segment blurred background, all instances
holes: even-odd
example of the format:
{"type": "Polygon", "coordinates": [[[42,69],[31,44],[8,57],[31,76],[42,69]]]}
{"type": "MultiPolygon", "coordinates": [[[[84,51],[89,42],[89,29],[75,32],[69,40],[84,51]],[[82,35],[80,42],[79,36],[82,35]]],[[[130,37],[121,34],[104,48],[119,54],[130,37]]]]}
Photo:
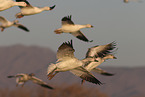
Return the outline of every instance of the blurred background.
{"type": "MultiPolygon", "coordinates": [[[[30,4],[34,6],[40,6],[38,7],[57,5],[52,11],[46,11],[39,14],[34,15],[30,16],[26,16],[18,20],[30,30],[30,32],[25,32],[20,29],[13,27],[7,29],[3,32],[0,33],[0,86],[3,92],[7,88],[17,89],[15,86],[15,79],[7,79],[6,76],[19,73],[36,73],[36,76],[53,85],[56,87],[64,83],[68,85],[67,87],[75,86],[74,83],[80,84],[80,78],[76,77],[68,72],[59,74],[50,81],[46,77],[46,71],[49,64],[56,62],[56,53],[59,46],[64,42],[69,41],[73,38],[73,45],[75,49],[75,56],[80,59],[83,59],[88,49],[89,48],[96,45],[104,45],[116,41],[118,50],[114,52],[118,60],[109,60],[98,66],[111,73],[114,73],[115,75],[111,77],[102,76],[97,74],[94,74],[99,80],[105,84],[101,86],[97,86],[91,83],[86,82],[83,88],[94,88],[106,95],[107,96],[98,96],[101,97],[145,97],[145,92],[144,94],[145,86],[144,82],[145,80],[145,76],[144,78],[145,70],[144,58],[145,52],[145,43],[144,45],[145,37],[144,39],[145,33],[145,11],[144,13],[145,5],[145,1],[130,0],[128,3],[124,3],[123,0],[60,0],[29,0],[30,4]],[[89,40],[93,40],[93,43],[87,43],[80,40],[69,34],[62,34],[58,35],[54,33],[54,30],[61,27],[61,19],[65,16],[69,16],[67,15],[72,15],[72,21],[77,24],[92,24],[95,28],[85,29],[81,29],[81,30],[89,40]]],[[[15,20],[15,14],[21,10],[16,6],[11,8],[4,11],[0,12],[0,16],[4,17],[11,21],[15,20]]],[[[25,84],[29,86],[35,87],[35,85],[31,83],[25,84]]],[[[99,97],[97,96],[87,96],[90,97],[99,97]]],[[[83,87],[79,84],[80,88],[83,87]]]]}

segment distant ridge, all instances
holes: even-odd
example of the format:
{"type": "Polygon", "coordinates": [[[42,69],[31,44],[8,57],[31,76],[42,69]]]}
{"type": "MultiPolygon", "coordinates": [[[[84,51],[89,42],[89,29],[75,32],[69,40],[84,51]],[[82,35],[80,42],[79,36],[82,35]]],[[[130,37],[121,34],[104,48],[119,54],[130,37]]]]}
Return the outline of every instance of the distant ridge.
{"type": "Polygon", "coordinates": [[[6,76],[11,74],[22,73],[39,73],[44,73],[43,75],[45,74],[49,63],[57,61],[56,60],[56,56],[55,52],[48,48],[46,48],[35,46],[30,46],[18,45],[14,45],[12,46],[8,46],[0,47],[0,76],[1,78],[0,83],[6,83],[4,84],[0,84],[0,87],[7,86],[10,84],[7,79],[6,76]]]}

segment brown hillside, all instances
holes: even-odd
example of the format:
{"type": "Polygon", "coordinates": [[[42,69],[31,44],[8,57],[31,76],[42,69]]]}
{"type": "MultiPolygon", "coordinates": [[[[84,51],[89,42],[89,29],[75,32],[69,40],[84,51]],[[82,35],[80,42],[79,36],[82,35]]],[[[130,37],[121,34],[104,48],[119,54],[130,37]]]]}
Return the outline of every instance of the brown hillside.
{"type": "MultiPolygon", "coordinates": [[[[4,88],[13,87],[17,90],[17,87],[15,87],[15,80],[13,79],[8,79],[7,76],[19,73],[32,73],[32,72],[36,74],[36,76],[43,80],[55,88],[56,88],[60,85],[64,84],[64,83],[71,86],[72,84],[76,83],[80,85],[81,80],[80,78],[75,76],[69,72],[65,72],[57,74],[52,80],[48,80],[46,74],[47,68],[50,63],[56,61],[56,55],[53,51],[48,48],[44,48],[35,46],[31,46],[13,45],[15,46],[1,47],[0,48],[0,88],[4,88]]],[[[98,89],[102,92],[106,94],[110,97],[145,97],[145,71],[145,67],[127,68],[115,67],[117,68],[109,67],[104,67],[104,69],[111,73],[114,73],[115,75],[110,77],[104,76],[98,74],[94,74],[98,80],[105,84],[100,86],[88,82],[84,83],[84,86],[98,89]]],[[[31,82],[27,82],[29,83],[26,83],[25,87],[39,87],[31,82]]]]}
{"type": "MultiPolygon", "coordinates": [[[[27,46],[17,45],[13,45],[15,46],[1,47],[0,48],[0,76],[1,78],[0,83],[6,83],[6,85],[7,87],[8,83],[7,84],[8,80],[6,78],[7,75],[21,73],[37,73],[37,72],[46,74],[47,67],[49,63],[54,62],[56,60],[55,53],[51,50],[47,48],[43,48],[35,46],[27,46]]],[[[5,84],[2,84],[0,87],[5,85],[5,84]]]]}

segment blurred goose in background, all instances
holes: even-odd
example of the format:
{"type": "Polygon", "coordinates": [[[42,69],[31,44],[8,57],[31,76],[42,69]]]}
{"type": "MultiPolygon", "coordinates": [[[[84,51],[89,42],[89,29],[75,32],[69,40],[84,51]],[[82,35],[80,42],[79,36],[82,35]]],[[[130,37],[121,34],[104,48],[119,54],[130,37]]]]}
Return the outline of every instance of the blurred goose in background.
{"type": "Polygon", "coordinates": [[[26,3],[22,1],[23,2],[16,2],[12,0],[0,0],[0,11],[3,11],[10,8],[14,6],[23,6],[24,7],[28,5],[26,3]]]}
{"type": "Polygon", "coordinates": [[[129,3],[131,1],[142,3],[142,1],[140,0],[123,0],[124,3],[129,3]]]}
{"type": "Polygon", "coordinates": [[[69,16],[63,17],[61,21],[62,23],[62,27],[58,29],[57,28],[54,32],[57,34],[65,33],[69,33],[76,37],[77,38],[83,41],[88,42],[92,42],[92,40],[90,41],[86,38],[84,34],[80,31],[80,29],[85,28],[92,28],[93,26],[89,24],[84,25],[74,24],[72,20],[71,19],[71,15],[69,16]]]}
{"type": "Polygon", "coordinates": [[[16,85],[17,87],[20,83],[21,86],[22,83],[22,88],[26,82],[30,80],[34,83],[35,83],[42,86],[43,87],[51,89],[54,89],[46,83],[41,80],[40,79],[35,77],[35,74],[31,73],[32,74],[28,74],[20,73],[22,74],[18,74],[14,76],[8,76],[8,78],[16,78],[16,83],[17,83],[16,85]]]}
{"type": "Polygon", "coordinates": [[[130,1],[128,0],[124,0],[124,3],[128,3],[130,1]]]}
{"type": "Polygon", "coordinates": [[[0,22],[3,24],[0,25],[1,31],[4,31],[4,29],[9,27],[14,26],[19,28],[25,31],[29,32],[29,31],[26,27],[21,24],[17,23],[20,21],[16,20],[12,21],[13,22],[6,20],[8,19],[3,18],[5,17],[0,16],[0,22]]]}
{"type": "Polygon", "coordinates": [[[40,13],[44,11],[48,11],[54,9],[55,7],[55,5],[51,7],[45,6],[47,7],[35,7],[31,5],[30,4],[27,0],[16,0],[16,2],[25,2],[28,6],[25,7],[19,6],[21,10],[21,12],[20,12],[15,15],[17,19],[18,18],[22,18],[24,16],[32,15],[40,13]]]}
{"type": "Polygon", "coordinates": [[[77,73],[75,73],[75,75],[80,77],[82,79],[96,84],[100,84],[98,85],[103,84],[98,80],[89,72],[82,67],[84,64],[84,62],[74,57],[74,54],[75,50],[73,49],[72,40],[71,41],[71,42],[66,43],[68,42],[66,42],[61,45],[58,49],[57,54],[57,59],[58,59],[56,63],[57,64],[52,64],[48,66],[47,75],[49,78],[49,80],[53,78],[58,72],[71,71],[69,72],[73,71],[78,70],[76,71],[83,72],[83,74],[81,75],[77,73]],[[54,73],[56,74],[53,74],[54,73]]]}

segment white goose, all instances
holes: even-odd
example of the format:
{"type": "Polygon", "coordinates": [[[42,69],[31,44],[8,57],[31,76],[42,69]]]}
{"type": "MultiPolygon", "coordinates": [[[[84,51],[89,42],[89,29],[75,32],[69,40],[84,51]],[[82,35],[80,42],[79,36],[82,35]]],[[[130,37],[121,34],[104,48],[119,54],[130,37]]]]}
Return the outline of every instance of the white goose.
{"type": "Polygon", "coordinates": [[[17,23],[20,21],[16,20],[12,21],[13,22],[6,20],[8,19],[3,18],[5,17],[0,16],[0,22],[3,24],[0,25],[1,31],[4,31],[4,29],[9,27],[14,26],[19,28],[25,31],[29,32],[29,31],[26,27],[21,24],[17,23]]]}
{"type": "Polygon", "coordinates": [[[16,2],[12,0],[0,0],[0,11],[2,11],[10,8],[14,6],[24,6],[24,7],[28,5],[24,2],[16,2]]]}
{"type": "MultiPolygon", "coordinates": [[[[117,43],[113,42],[105,45],[96,46],[89,48],[86,54],[86,58],[81,61],[84,61],[86,64],[84,66],[85,69],[89,71],[92,71],[93,70],[102,63],[106,60],[109,59],[117,59],[114,55],[110,54],[110,53],[114,52],[111,50],[114,50],[116,45],[116,44],[117,43]],[[90,58],[94,59],[95,60],[90,62],[86,60],[89,58],[90,58]]],[[[83,79],[82,84],[84,81],[83,79]]]]}
{"type": "Polygon", "coordinates": [[[80,29],[85,28],[92,28],[93,26],[89,24],[84,25],[74,24],[72,20],[71,19],[71,15],[67,17],[63,17],[61,21],[62,21],[62,27],[58,29],[57,28],[54,32],[57,34],[65,33],[69,33],[76,37],[77,38],[86,42],[92,42],[92,40],[90,41],[84,36],[86,35],[82,35],[84,34],[80,31],[80,29]]]}
{"type": "Polygon", "coordinates": [[[17,85],[22,84],[22,88],[23,87],[25,83],[29,80],[33,81],[32,82],[42,86],[43,87],[51,89],[53,89],[53,87],[49,86],[49,85],[38,78],[37,79],[33,73],[29,74],[20,73],[22,74],[18,74],[14,76],[8,76],[8,78],[16,78],[16,84],[17,82],[16,86],[19,86],[17,85]]]}
{"type": "MultiPolygon", "coordinates": [[[[109,76],[113,75],[114,74],[110,74],[100,69],[96,69],[96,67],[103,63],[105,60],[110,59],[116,59],[116,57],[111,54],[107,54],[109,55],[105,55],[103,58],[99,57],[95,59],[95,60],[99,61],[97,63],[96,61],[85,64],[84,68],[88,71],[90,72],[91,71],[96,71],[97,72],[98,70],[98,73],[103,74],[109,76]]],[[[82,84],[83,84],[85,80],[82,80],[82,84]]]]}
{"type": "Polygon", "coordinates": [[[103,57],[98,57],[94,59],[98,61],[91,62],[84,65],[85,69],[89,71],[93,70],[95,68],[105,61],[105,60],[110,59],[117,59],[114,55],[110,54],[108,54],[103,57]]]}
{"type": "MultiPolygon", "coordinates": [[[[107,72],[100,69],[96,69],[96,67],[100,65],[102,63],[107,59],[115,59],[117,58],[112,55],[111,54],[107,55],[106,56],[102,58],[100,57],[95,59],[98,61],[90,62],[84,62],[88,64],[85,64],[84,68],[86,68],[84,69],[88,71],[88,72],[92,71],[92,70],[97,72],[98,73],[102,74],[103,76],[103,74],[109,76],[113,75],[114,74],[107,73],[107,72]]],[[[84,72],[83,72],[78,69],[74,69],[76,70],[71,70],[69,71],[76,75],[80,75],[80,76],[84,75],[84,72]]],[[[82,85],[85,81],[86,80],[82,80],[82,85]]],[[[82,59],[82,61],[83,61],[83,60],[82,59]]]]}
{"type": "Polygon", "coordinates": [[[72,39],[71,42],[66,43],[66,42],[61,45],[58,49],[57,54],[57,58],[58,60],[56,64],[53,64],[49,65],[47,72],[47,74],[49,78],[50,79],[51,79],[59,72],[70,71],[74,71],[76,70],[82,72],[84,73],[81,75],[80,75],[76,73],[74,74],[77,76],[78,76],[84,80],[97,84],[100,84],[98,85],[103,84],[98,80],[89,72],[82,67],[84,64],[84,62],[74,57],[74,50],[75,52],[74,48],[73,50],[72,39]],[[54,73],[56,74],[53,74],[54,73]]]}
{"type": "Polygon", "coordinates": [[[30,4],[27,0],[16,0],[16,2],[23,2],[21,1],[25,2],[28,6],[25,7],[19,6],[21,10],[21,12],[20,12],[15,15],[17,19],[18,18],[22,18],[24,16],[32,15],[40,13],[43,11],[46,11],[51,10],[55,8],[55,5],[51,7],[45,6],[47,7],[40,7],[42,8],[38,7],[35,7],[31,5],[30,4]]]}

